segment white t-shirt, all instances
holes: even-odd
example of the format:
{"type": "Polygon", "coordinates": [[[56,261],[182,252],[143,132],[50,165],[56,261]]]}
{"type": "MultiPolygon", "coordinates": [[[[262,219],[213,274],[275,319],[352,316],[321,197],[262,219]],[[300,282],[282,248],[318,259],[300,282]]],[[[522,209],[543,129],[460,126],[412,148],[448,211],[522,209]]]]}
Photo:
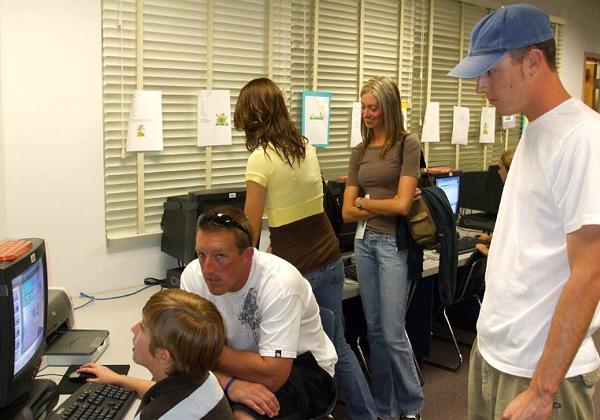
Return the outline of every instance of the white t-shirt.
{"type": "MultiPolygon", "coordinates": [[[[530,123],[524,133],[516,151],[505,186],[494,231],[494,238],[487,263],[485,296],[477,325],[479,349],[483,357],[490,365],[503,372],[522,377],[532,377],[543,350],[556,304],[570,273],[567,254],[566,235],[586,225],[600,224],[600,197],[598,183],[600,179],[600,116],[578,100],[570,99],[530,123]]],[[[599,366],[600,360],[590,335],[600,326],[600,316],[597,310],[588,332],[566,376],[571,377],[592,371],[599,366]]]]}
{"type": "Polygon", "coordinates": [[[254,249],[251,269],[248,280],[244,287],[239,291],[218,296],[211,294],[203,278],[198,258],[188,264],[181,276],[181,288],[199,295],[213,302],[220,312],[224,320],[228,345],[235,349],[256,352],[265,357],[276,357],[295,358],[299,354],[309,351],[313,354],[319,365],[333,377],[337,355],[333,345],[323,330],[319,313],[319,308],[309,283],[293,265],[277,256],[254,249]]]}

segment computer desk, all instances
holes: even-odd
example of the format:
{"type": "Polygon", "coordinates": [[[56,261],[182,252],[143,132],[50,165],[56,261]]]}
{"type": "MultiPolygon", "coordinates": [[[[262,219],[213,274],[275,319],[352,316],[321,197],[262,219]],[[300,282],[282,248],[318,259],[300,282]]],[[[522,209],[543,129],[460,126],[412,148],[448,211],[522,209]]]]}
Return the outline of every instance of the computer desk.
{"type": "MultiPolygon", "coordinates": [[[[424,256],[422,278],[416,285],[412,294],[406,316],[406,329],[415,353],[418,357],[426,357],[430,354],[437,296],[437,274],[439,270],[439,256],[436,251],[426,250],[424,256]]],[[[343,294],[343,305],[345,320],[345,332],[349,343],[356,351],[358,339],[366,340],[366,323],[360,306],[358,281],[345,279],[343,294]]],[[[458,254],[458,269],[465,264],[472,252],[458,254]]],[[[471,234],[475,232],[468,232],[461,230],[461,234],[471,234]]]]}
{"type": "MultiPolygon", "coordinates": [[[[437,274],[439,270],[439,256],[436,251],[429,250],[425,250],[424,255],[422,278],[424,279],[437,274]]],[[[350,279],[345,279],[343,293],[343,299],[345,300],[354,297],[359,296],[359,289],[357,281],[350,279]]],[[[470,255],[470,253],[458,254],[458,265],[459,267],[463,266],[470,255]]]]}
{"type": "MultiPolygon", "coordinates": [[[[82,308],[75,310],[75,329],[97,329],[108,330],[110,343],[105,351],[95,363],[106,365],[119,365],[130,364],[130,369],[128,375],[148,379],[152,378],[148,370],[132,361],[132,341],[133,335],[130,328],[141,319],[141,312],[145,303],[152,295],[160,290],[160,286],[152,286],[134,295],[118,299],[101,301],[97,300],[82,308]]],[[[59,383],[68,366],[49,366],[39,372],[38,376],[53,380],[59,383]]],[[[94,294],[97,298],[115,296],[131,293],[142,288],[139,286],[103,293],[94,294]]],[[[125,419],[133,419],[139,405],[139,399],[134,402],[125,419]]],[[[88,301],[86,298],[76,298],[72,301],[74,308],[88,301]]],[[[57,407],[69,396],[61,395],[57,407]]]]}
{"type": "MultiPolygon", "coordinates": [[[[109,365],[130,364],[130,369],[128,375],[148,379],[152,378],[148,370],[132,361],[132,341],[133,335],[130,328],[141,319],[141,312],[144,305],[151,296],[160,290],[160,286],[153,286],[127,297],[108,300],[97,300],[75,311],[75,329],[101,329],[109,331],[110,344],[96,362],[100,364],[109,365]]],[[[438,265],[437,254],[432,251],[425,251],[423,281],[438,272],[438,265]]],[[[67,369],[67,366],[48,366],[39,372],[39,377],[47,377],[58,383],[67,369]]],[[[346,280],[344,285],[343,299],[348,299],[359,296],[358,285],[356,281],[346,280]]],[[[117,296],[131,293],[142,288],[138,286],[120,290],[95,294],[97,298],[117,296]]],[[[138,399],[133,405],[125,419],[133,419],[139,403],[138,399]]],[[[78,297],[73,300],[73,307],[86,303],[87,299],[78,297]]],[[[470,254],[461,254],[459,258],[459,265],[463,265],[470,254]]],[[[69,396],[61,395],[57,407],[69,396]]]]}

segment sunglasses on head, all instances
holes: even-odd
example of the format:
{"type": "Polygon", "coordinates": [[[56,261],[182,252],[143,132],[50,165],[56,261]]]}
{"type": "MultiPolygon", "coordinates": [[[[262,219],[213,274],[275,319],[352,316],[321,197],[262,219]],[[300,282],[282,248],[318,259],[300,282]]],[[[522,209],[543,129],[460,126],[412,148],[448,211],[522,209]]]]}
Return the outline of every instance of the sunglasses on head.
{"type": "Polygon", "coordinates": [[[252,236],[248,230],[239,222],[226,213],[206,213],[201,215],[198,223],[198,227],[204,226],[210,223],[217,226],[227,228],[236,228],[243,232],[247,237],[251,245],[252,243],[252,236]]]}

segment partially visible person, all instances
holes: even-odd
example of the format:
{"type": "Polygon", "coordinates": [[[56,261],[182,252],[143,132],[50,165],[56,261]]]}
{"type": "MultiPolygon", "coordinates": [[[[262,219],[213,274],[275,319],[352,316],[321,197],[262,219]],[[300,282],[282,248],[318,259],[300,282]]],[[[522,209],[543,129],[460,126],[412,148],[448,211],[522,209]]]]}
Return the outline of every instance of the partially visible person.
{"type": "Polygon", "coordinates": [[[405,320],[410,283],[408,279],[407,248],[405,243],[397,243],[396,221],[398,217],[405,217],[410,210],[420,174],[420,146],[418,136],[408,133],[404,128],[399,91],[395,83],[387,77],[377,77],[368,81],[361,91],[362,120],[361,127],[363,140],[352,152],[349,165],[348,180],[344,194],[343,217],[346,222],[359,222],[366,225],[363,236],[359,227],[354,247],[359,286],[367,327],[373,395],[379,416],[383,418],[420,418],[423,396],[410,344],[405,329],[405,320]],[[367,195],[361,195],[361,188],[367,195]]]}
{"type": "Polygon", "coordinates": [[[336,394],[333,378],[337,356],[333,345],[323,330],[318,305],[309,284],[292,264],[275,255],[259,251],[252,246],[252,227],[241,210],[226,205],[208,211],[200,216],[197,223],[196,250],[198,258],[188,264],[181,276],[181,287],[206,298],[215,304],[223,317],[227,334],[227,344],[221,353],[214,372],[229,399],[236,419],[269,418],[303,419],[316,417],[324,413],[333,401],[336,394]]]}
{"type": "Polygon", "coordinates": [[[548,14],[530,5],[516,4],[501,8],[481,19],[472,32],[469,53],[449,74],[454,77],[477,78],[476,91],[485,94],[500,115],[524,113],[530,121],[523,133],[513,159],[503,193],[494,232],[494,243],[487,261],[486,290],[477,326],[477,340],[472,349],[469,376],[469,419],[596,419],[592,395],[600,374],[600,358],[591,337],[600,325],[600,258],[600,201],[596,186],[600,173],[600,116],[578,100],[571,98],[559,79],[556,67],[556,52],[554,35],[548,14]]]}
{"type": "Polygon", "coordinates": [[[498,163],[499,167],[498,169],[498,173],[503,183],[505,183],[507,178],[508,174],[514,155],[515,149],[508,149],[503,152],[500,158],[498,163]]]}
{"type": "Polygon", "coordinates": [[[133,361],[149,369],[152,375],[152,381],[118,374],[106,367],[92,363],[81,366],[77,371],[96,375],[87,381],[101,383],[116,384],[136,391],[142,399],[136,418],[141,420],[168,418],[218,420],[234,419],[227,400],[216,378],[209,370],[214,367],[226,341],[223,320],[215,306],[210,302],[194,294],[177,289],[166,289],[155,294],[148,301],[142,310],[142,319],[131,328],[134,335],[133,361]]]}
{"type": "MultiPolygon", "coordinates": [[[[514,154],[514,149],[508,149],[503,152],[498,162],[498,173],[503,183],[505,183],[512,161],[514,154]]],[[[487,256],[489,252],[489,246],[492,240],[492,234],[481,233],[478,237],[481,242],[476,245],[476,249],[480,252],[485,256],[487,256]]]]}
{"type": "Polygon", "coordinates": [[[236,128],[245,132],[247,149],[251,152],[246,171],[246,200],[244,210],[253,229],[253,245],[257,246],[263,213],[266,207],[270,232],[271,252],[291,262],[310,283],[318,304],[333,311],[335,316],[335,337],[333,341],[339,358],[335,370],[351,419],[376,419],[375,407],[368,384],[356,357],[345,338],[342,317],[342,294],[344,275],[338,240],[327,216],[324,211],[322,178],[315,148],[302,136],[289,115],[282,92],[272,80],[265,78],[251,80],[241,91],[235,108],[234,123],[236,128]]]}

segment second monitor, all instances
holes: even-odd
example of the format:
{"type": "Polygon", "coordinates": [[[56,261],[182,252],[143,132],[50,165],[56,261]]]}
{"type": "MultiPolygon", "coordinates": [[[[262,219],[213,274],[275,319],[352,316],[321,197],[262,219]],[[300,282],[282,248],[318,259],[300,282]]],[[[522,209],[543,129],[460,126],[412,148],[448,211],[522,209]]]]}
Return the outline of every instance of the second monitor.
{"type": "Polygon", "coordinates": [[[459,213],[460,205],[461,174],[460,170],[442,174],[434,174],[434,184],[443,190],[449,201],[455,218],[457,218],[459,213]]]}

